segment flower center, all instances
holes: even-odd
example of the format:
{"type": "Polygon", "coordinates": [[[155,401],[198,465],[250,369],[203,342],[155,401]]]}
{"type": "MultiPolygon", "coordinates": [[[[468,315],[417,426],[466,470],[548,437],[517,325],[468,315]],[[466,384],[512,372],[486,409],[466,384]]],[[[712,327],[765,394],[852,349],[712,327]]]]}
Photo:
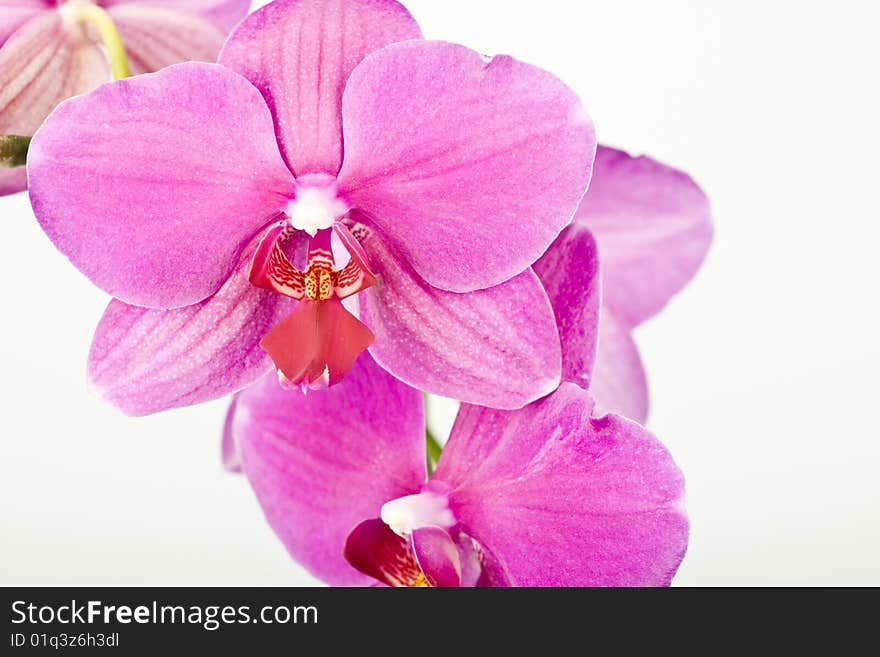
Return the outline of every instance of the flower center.
{"type": "Polygon", "coordinates": [[[303,274],[304,293],[307,298],[316,301],[326,301],[334,296],[340,273],[334,270],[334,260],[332,252],[314,244],[315,240],[312,240],[313,244],[310,248],[308,269],[303,274]]]}
{"type": "Polygon", "coordinates": [[[337,196],[335,188],[331,184],[321,186],[301,186],[297,188],[296,198],[289,202],[284,211],[289,218],[291,224],[295,229],[304,231],[312,237],[316,237],[317,231],[331,228],[335,222],[347,213],[349,209],[348,205],[337,196]]]}
{"type": "Polygon", "coordinates": [[[250,281],[253,285],[279,293],[299,302],[293,312],[265,336],[260,344],[275,362],[281,383],[301,386],[305,389],[326,387],[339,382],[358,357],[372,342],[374,337],[370,330],[344,308],[341,301],[376,283],[360,244],[340,219],[348,212],[349,206],[337,196],[335,184],[325,178],[313,176],[299,182],[295,198],[285,206],[282,219],[268,230],[255,253],[251,266],[250,281]],[[307,263],[303,271],[291,263],[290,255],[302,246],[300,229],[309,235],[307,263]],[[336,269],[331,238],[337,236],[350,257],[346,266],[336,269]]]}

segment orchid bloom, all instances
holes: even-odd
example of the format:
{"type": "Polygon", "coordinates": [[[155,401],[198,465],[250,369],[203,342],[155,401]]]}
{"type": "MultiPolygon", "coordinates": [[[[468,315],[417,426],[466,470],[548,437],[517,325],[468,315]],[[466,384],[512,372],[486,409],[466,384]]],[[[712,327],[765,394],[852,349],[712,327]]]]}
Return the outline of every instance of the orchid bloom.
{"type": "Polygon", "coordinates": [[[460,45],[419,40],[419,28],[406,9],[391,0],[278,0],[249,16],[228,39],[217,65],[190,63],[107,85],[58,107],[34,138],[28,162],[33,209],[47,234],[83,273],[114,297],[95,334],[88,371],[93,388],[128,414],[143,414],[217,398],[245,387],[276,367],[283,384],[314,388],[337,384],[365,348],[387,372],[421,390],[491,407],[516,409],[555,390],[561,379],[561,350],[552,305],[531,267],[573,217],[588,184],[596,146],[592,125],[576,95],[551,74],[503,55],[490,60],[460,45]],[[340,303],[356,294],[358,318],[340,303]]]}
{"type": "Polygon", "coordinates": [[[688,175],[647,157],[632,157],[620,150],[599,146],[590,187],[573,221],[534,266],[554,306],[563,349],[563,379],[589,389],[597,405],[597,413],[615,412],[644,425],[648,410],[648,393],[644,369],[631,334],[632,329],[661,310],[673,295],[683,288],[699,269],[711,244],[712,234],[708,199],[688,175]]]}
{"type": "MultiPolygon", "coordinates": [[[[113,77],[123,77],[131,73],[153,72],[168,65],[191,60],[215,61],[228,31],[249,11],[249,0],[0,0],[0,135],[29,138],[54,108],[66,98],[90,91],[113,77]]],[[[0,168],[0,195],[22,191],[27,185],[25,167],[0,168]]],[[[28,142],[22,141],[22,154],[28,142]]]]}
{"type": "Polygon", "coordinates": [[[683,508],[683,477],[665,448],[641,426],[613,414],[595,419],[590,394],[568,382],[551,395],[520,410],[502,411],[463,404],[433,477],[426,478],[425,428],[422,395],[387,374],[365,353],[339,386],[307,396],[287,394],[271,376],[239,394],[226,425],[240,451],[242,465],[269,522],[295,560],[320,579],[332,585],[453,586],[668,586],[687,548],[688,524],[683,508]]]}

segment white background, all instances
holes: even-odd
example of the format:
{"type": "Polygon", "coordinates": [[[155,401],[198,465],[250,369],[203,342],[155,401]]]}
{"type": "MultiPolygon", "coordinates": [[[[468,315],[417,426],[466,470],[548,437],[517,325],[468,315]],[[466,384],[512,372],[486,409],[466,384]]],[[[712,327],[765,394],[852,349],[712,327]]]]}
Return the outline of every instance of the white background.
{"type": "MultiPolygon", "coordinates": [[[[603,142],[652,155],[691,172],[712,198],[717,234],[707,265],[690,288],[638,333],[653,394],[650,426],[668,445],[687,476],[693,538],[676,584],[880,584],[880,436],[878,310],[878,120],[876,8],[865,2],[636,2],[413,0],[408,5],[429,37],[458,41],[486,53],[508,53],[552,70],[582,94],[603,142]]],[[[3,303],[0,348],[0,522],[0,584],[290,584],[314,582],[290,560],[265,523],[244,479],[221,472],[217,445],[226,405],[222,401],[142,419],[127,418],[88,394],[83,368],[91,336],[107,299],[57,253],[32,218],[25,194],[0,200],[0,297],[3,303]]]]}

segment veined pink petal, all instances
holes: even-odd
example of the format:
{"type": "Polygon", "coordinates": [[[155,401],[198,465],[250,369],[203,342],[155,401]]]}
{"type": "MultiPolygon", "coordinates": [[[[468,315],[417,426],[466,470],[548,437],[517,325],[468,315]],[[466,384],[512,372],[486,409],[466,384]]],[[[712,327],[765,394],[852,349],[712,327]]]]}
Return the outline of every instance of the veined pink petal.
{"type": "Polygon", "coordinates": [[[464,292],[495,286],[526,270],[570,221],[586,189],[595,149],[593,127],[577,96],[551,74],[503,55],[488,61],[472,50],[451,43],[411,41],[390,46],[366,58],[351,74],[343,99],[345,161],[340,176],[340,187],[351,199],[353,207],[364,210],[430,285],[451,291],[464,292]]]}
{"type": "Polygon", "coordinates": [[[278,0],[254,12],[233,32],[220,57],[220,62],[245,76],[262,92],[272,112],[282,153],[290,169],[298,175],[323,172],[335,175],[340,167],[343,155],[341,105],[343,90],[351,72],[366,55],[390,43],[421,37],[418,25],[404,7],[392,0],[278,0]]]}
{"type": "Polygon", "coordinates": [[[110,9],[109,13],[117,25],[127,53],[132,74],[152,72],[173,64],[189,61],[215,62],[227,35],[214,21],[197,14],[171,8],[147,6],[139,4],[124,4],[110,9]]]}
{"type": "Polygon", "coordinates": [[[56,246],[99,287],[125,302],[148,307],[180,307],[201,301],[219,289],[231,272],[244,245],[284,205],[295,183],[279,156],[270,115],[260,94],[242,77],[216,64],[184,63],[157,72],[107,84],[87,96],[71,99],[54,112],[35,136],[29,154],[30,197],[37,218],[56,246]]]}
{"type": "Polygon", "coordinates": [[[645,423],[648,414],[649,400],[646,376],[637,347],[628,328],[620,323],[609,308],[603,308],[599,322],[599,345],[590,387],[590,391],[596,402],[596,415],[611,413],[619,414],[641,424],[645,423]]]}
{"type": "Polygon", "coordinates": [[[359,296],[361,317],[377,337],[369,351],[383,367],[403,381],[425,391],[474,403],[501,408],[518,408],[553,391],[560,381],[561,363],[560,345],[552,308],[536,275],[529,270],[498,286],[465,294],[444,291],[428,284],[375,233],[361,226],[356,231],[380,282],[359,296]]]}
{"type": "Polygon", "coordinates": [[[465,532],[488,549],[516,586],[668,586],[687,548],[688,524],[682,505],[684,486],[683,476],[662,444],[641,426],[613,415],[592,419],[593,403],[588,393],[566,382],[553,395],[519,411],[505,412],[463,405],[432,481],[450,485],[450,506],[465,532]]]}
{"type": "Polygon", "coordinates": [[[114,8],[119,6],[134,5],[148,7],[160,7],[202,15],[214,21],[220,26],[228,30],[235,26],[240,20],[246,16],[253,0],[100,0],[99,4],[114,8]]]}
{"type": "Polygon", "coordinates": [[[553,306],[562,348],[562,380],[575,383],[585,389],[589,387],[597,350],[599,311],[601,300],[601,291],[598,256],[595,240],[587,228],[576,224],[566,228],[540,260],[535,263],[534,270],[540,279],[553,306]]]}
{"type": "Polygon", "coordinates": [[[51,9],[54,6],[47,0],[4,0],[0,6],[0,46],[21,26],[28,20],[41,12],[51,9]]]}
{"type": "Polygon", "coordinates": [[[589,191],[577,213],[577,220],[587,225],[598,241],[603,275],[603,302],[625,326],[632,327],[657,313],[696,273],[706,256],[712,237],[709,203],[706,196],[688,175],[644,156],[635,158],[615,149],[600,147],[596,159],[594,175],[589,191]]]}
{"type": "Polygon", "coordinates": [[[254,489],[269,522],[295,559],[320,579],[334,585],[369,585],[373,581],[350,566],[343,557],[343,547],[350,530],[367,518],[377,518],[385,501],[416,493],[425,480],[424,412],[421,394],[389,376],[365,353],[339,385],[304,395],[297,390],[283,389],[269,376],[241,393],[232,427],[241,449],[244,471],[254,489]]]}
{"type": "MultiPolygon", "coordinates": [[[[110,74],[106,58],[98,47],[79,32],[66,28],[57,12],[47,12],[36,16],[18,29],[0,48],[0,134],[13,134],[31,136],[57,104],[70,96],[87,92],[108,79],[110,74]]],[[[0,169],[0,194],[22,191],[26,186],[26,173],[24,169],[0,169]]]]}
{"type": "Polygon", "coordinates": [[[189,307],[166,310],[137,307],[115,300],[110,303],[95,333],[89,358],[89,382],[100,396],[130,415],[144,415],[219,398],[248,386],[273,368],[272,361],[259,345],[264,336],[294,308],[295,303],[284,296],[255,288],[248,281],[249,264],[255,248],[253,242],[239,260],[238,265],[222,288],[210,298],[189,307]]]}

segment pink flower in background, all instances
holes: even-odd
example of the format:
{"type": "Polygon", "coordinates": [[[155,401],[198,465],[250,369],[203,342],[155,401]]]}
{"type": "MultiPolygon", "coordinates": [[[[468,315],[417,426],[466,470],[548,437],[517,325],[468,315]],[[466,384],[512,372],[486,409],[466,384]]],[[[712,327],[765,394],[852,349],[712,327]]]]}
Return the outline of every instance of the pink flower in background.
{"type": "Polygon", "coordinates": [[[337,384],[365,347],[385,370],[419,389],[487,406],[516,409],[555,390],[561,378],[561,351],[552,306],[531,266],[571,220],[587,186],[595,150],[593,128],[577,96],[550,74],[505,56],[489,59],[458,45],[418,40],[419,28],[406,10],[391,0],[284,0],[255,12],[230,36],[217,65],[181,64],[158,73],[109,84],[60,106],[34,138],[28,160],[33,208],[42,226],[59,249],[96,284],[115,297],[96,331],[89,362],[89,379],[100,394],[129,414],[143,414],[217,398],[248,386],[276,366],[284,383],[315,387],[337,384]],[[357,293],[359,319],[341,301],[357,293]]]}
{"type": "Polygon", "coordinates": [[[635,158],[617,149],[598,147],[591,184],[572,225],[568,226],[534,267],[553,303],[563,348],[563,379],[589,389],[600,413],[615,412],[644,425],[648,409],[648,392],[644,370],[630,331],[662,309],[672,296],[687,284],[700,267],[712,241],[712,230],[708,199],[688,175],[644,156],[635,158]],[[597,265],[601,270],[601,311],[598,291],[597,265]]]}
{"type": "MultiPolygon", "coordinates": [[[[132,73],[155,71],[167,65],[190,60],[215,61],[228,32],[248,11],[250,0],[96,0],[92,3],[82,0],[0,0],[0,135],[32,136],[49,113],[64,99],[87,92],[111,79],[111,68],[97,32],[77,18],[79,9],[87,4],[102,7],[113,21],[123,42],[132,73]]],[[[15,169],[0,169],[0,194],[14,193],[26,189],[26,170],[22,167],[15,169]]]]}
{"type": "Polygon", "coordinates": [[[612,414],[596,419],[590,394],[566,382],[554,394],[517,411],[499,411],[463,404],[434,475],[427,479],[422,395],[388,375],[365,353],[339,386],[304,397],[285,392],[271,376],[239,394],[227,424],[240,448],[242,465],[268,520],[295,560],[317,577],[333,585],[367,585],[378,582],[398,586],[668,586],[686,550],[689,526],[683,509],[684,479],[665,448],[641,426],[612,414]]]}

